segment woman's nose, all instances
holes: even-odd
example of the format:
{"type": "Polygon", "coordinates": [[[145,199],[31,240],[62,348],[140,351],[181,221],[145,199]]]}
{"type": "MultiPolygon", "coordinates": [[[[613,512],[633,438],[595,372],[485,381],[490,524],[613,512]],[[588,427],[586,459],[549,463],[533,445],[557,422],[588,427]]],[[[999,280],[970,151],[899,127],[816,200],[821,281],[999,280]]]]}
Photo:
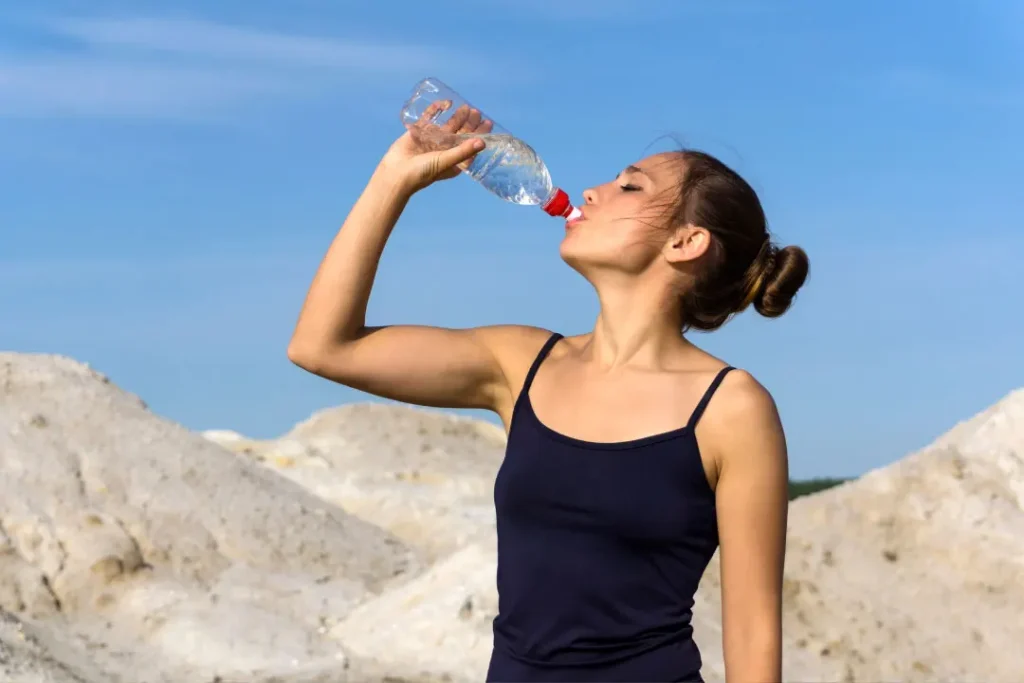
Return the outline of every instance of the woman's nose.
{"type": "Polygon", "coordinates": [[[593,203],[596,197],[596,193],[593,188],[589,188],[584,190],[582,194],[584,201],[591,204],[593,203]]]}

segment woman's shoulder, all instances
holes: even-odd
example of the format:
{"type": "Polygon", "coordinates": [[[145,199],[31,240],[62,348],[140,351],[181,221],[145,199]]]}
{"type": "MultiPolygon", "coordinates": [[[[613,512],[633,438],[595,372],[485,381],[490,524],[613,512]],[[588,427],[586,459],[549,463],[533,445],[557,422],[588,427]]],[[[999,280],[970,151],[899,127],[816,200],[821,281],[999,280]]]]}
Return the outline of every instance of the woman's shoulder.
{"type": "Polygon", "coordinates": [[[774,412],[775,408],[774,398],[766,387],[746,369],[723,364],[717,374],[722,374],[720,384],[715,392],[714,405],[709,407],[705,419],[713,423],[728,424],[736,428],[736,421],[753,415],[774,412]]]}
{"type": "Polygon", "coordinates": [[[512,386],[520,383],[544,347],[555,335],[553,331],[537,326],[510,324],[498,324],[475,328],[473,332],[485,347],[489,350],[500,366],[504,375],[512,386]]]}
{"type": "Polygon", "coordinates": [[[694,382],[696,376],[697,392],[706,404],[700,408],[702,415],[699,423],[705,433],[741,429],[751,417],[769,415],[775,412],[774,399],[769,391],[754,375],[744,368],[733,365],[726,360],[698,347],[690,346],[691,353],[686,362],[687,371],[680,374],[688,378],[682,381],[694,382]]]}
{"type": "Polygon", "coordinates": [[[702,444],[706,444],[721,468],[728,462],[739,463],[750,459],[761,460],[766,453],[780,452],[785,460],[784,437],[781,421],[776,403],[770,391],[748,371],[736,367],[724,375],[698,426],[698,437],[702,444]]]}
{"type": "Polygon", "coordinates": [[[481,340],[499,357],[518,358],[526,357],[537,354],[546,343],[556,334],[552,331],[541,327],[515,324],[497,324],[474,328],[473,332],[481,340]]]}

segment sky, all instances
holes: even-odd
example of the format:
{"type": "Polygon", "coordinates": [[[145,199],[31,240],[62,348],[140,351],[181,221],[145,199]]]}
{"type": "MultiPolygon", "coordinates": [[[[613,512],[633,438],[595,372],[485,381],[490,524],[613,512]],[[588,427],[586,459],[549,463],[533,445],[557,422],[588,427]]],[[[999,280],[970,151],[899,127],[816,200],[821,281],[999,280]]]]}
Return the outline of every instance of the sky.
{"type": "MultiPolygon", "coordinates": [[[[193,429],[232,429],[254,437],[276,437],[317,410],[369,397],[302,372],[284,354],[302,299],[324,251],[387,146],[400,134],[399,108],[422,76],[439,77],[542,154],[556,182],[574,197],[649,153],[673,147],[666,135],[719,156],[748,179],[760,195],[777,241],[802,246],[811,258],[812,275],[790,312],[775,321],[745,313],[714,334],[694,334],[694,342],[756,376],[774,395],[785,423],[793,477],[854,476],[894,462],[1024,384],[1024,301],[1019,280],[1024,241],[1024,5],[1013,0],[859,1],[648,0],[637,4],[599,0],[434,0],[428,3],[360,3],[331,0],[182,2],[52,0],[0,4],[0,350],[65,354],[90,364],[164,416],[193,429]]],[[[563,226],[537,209],[506,204],[464,176],[415,196],[385,251],[367,322],[458,326],[522,322],[573,335],[590,329],[598,308],[591,288],[557,256],[563,226]]]]}

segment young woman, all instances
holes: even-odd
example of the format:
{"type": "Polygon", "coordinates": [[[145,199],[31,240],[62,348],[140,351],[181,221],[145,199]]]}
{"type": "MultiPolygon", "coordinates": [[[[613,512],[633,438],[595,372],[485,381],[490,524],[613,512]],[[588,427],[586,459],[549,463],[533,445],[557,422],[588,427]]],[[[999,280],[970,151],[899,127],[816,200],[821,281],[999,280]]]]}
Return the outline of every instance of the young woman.
{"type": "MultiPolygon", "coordinates": [[[[593,285],[601,306],[592,332],[568,337],[522,324],[455,329],[405,325],[367,327],[364,319],[381,251],[411,196],[438,180],[454,177],[483,144],[471,138],[451,149],[424,151],[411,130],[392,144],[331,245],[311,285],[288,350],[290,360],[312,373],[375,395],[421,405],[489,409],[500,415],[508,432],[507,451],[496,481],[499,604],[487,681],[700,681],[701,657],[692,638],[691,612],[699,578],[720,546],[724,669],[729,683],[781,680],[781,590],[787,517],[788,464],[784,434],[772,397],[753,377],[698,348],[684,335],[689,329],[713,330],[749,306],[769,318],[783,314],[808,274],[808,260],[802,249],[772,243],[757,195],[744,180],[714,157],[695,151],[659,154],[630,165],[611,181],[584,191],[581,220],[568,223],[560,251],[563,260],[593,285]]],[[[490,129],[478,112],[461,109],[446,124],[444,133],[483,133],[490,129]]]]}

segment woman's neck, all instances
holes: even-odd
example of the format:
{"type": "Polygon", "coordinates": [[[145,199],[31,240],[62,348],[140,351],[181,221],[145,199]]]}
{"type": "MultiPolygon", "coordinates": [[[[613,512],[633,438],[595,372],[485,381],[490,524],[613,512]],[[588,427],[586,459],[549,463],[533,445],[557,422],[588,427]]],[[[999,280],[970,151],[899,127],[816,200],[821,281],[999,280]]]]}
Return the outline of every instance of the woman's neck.
{"type": "Polygon", "coordinates": [[[660,296],[635,288],[627,290],[605,291],[599,293],[601,307],[587,351],[593,360],[604,370],[629,365],[648,367],[659,367],[663,365],[666,353],[686,343],[681,334],[682,318],[677,296],[660,296]]]}

